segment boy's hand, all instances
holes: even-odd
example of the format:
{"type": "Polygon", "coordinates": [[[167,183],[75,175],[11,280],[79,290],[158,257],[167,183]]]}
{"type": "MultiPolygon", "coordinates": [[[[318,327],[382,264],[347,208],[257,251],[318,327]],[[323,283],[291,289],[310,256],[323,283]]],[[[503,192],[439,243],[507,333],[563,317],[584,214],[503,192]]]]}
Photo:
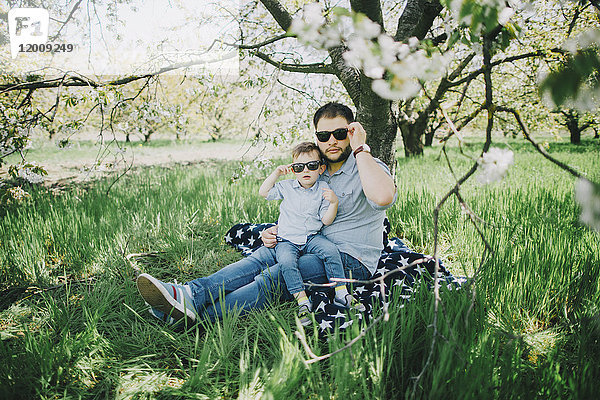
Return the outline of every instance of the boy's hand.
{"type": "Polygon", "coordinates": [[[286,164],[288,165],[282,165],[278,166],[275,170],[275,172],[277,175],[278,176],[282,176],[287,174],[291,172],[290,168],[291,166],[291,164],[286,164]]]}
{"type": "Polygon", "coordinates": [[[337,205],[339,200],[335,193],[331,189],[323,188],[323,198],[329,201],[331,205],[332,204],[337,205]]]}

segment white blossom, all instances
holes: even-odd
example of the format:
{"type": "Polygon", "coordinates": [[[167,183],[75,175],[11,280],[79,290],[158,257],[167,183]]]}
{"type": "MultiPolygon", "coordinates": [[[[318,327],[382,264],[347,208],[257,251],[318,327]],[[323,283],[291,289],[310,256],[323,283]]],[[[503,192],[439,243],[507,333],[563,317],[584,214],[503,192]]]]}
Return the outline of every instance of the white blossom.
{"type": "Polygon", "coordinates": [[[298,39],[305,44],[312,45],[320,43],[321,39],[319,30],[325,23],[325,19],[322,14],[321,4],[317,3],[310,3],[303,6],[302,16],[293,19],[289,31],[298,36],[298,39]]]}
{"type": "Polygon", "coordinates": [[[418,38],[414,37],[410,37],[408,40],[408,45],[411,50],[417,49],[419,42],[418,38]]]}
{"type": "Polygon", "coordinates": [[[589,29],[573,38],[567,40],[563,43],[561,47],[565,50],[569,52],[574,54],[580,49],[585,49],[597,45],[600,41],[600,30],[596,29],[589,29]]]}
{"type": "Polygon", "coordinates": [[[358,19],[354,25],[356,34],[364,39],[369,40],[376,38],[380,34],[381,30],[380,25],[372,21],[366,17],[358,18],[358,19]]]}
{"type": "Polygon", "coordinates": [[[27,166],[23,166],[18,169],[18,176],[22,178],[28,182],[34,184],[41,183],[44,181],[44,177],[33,170],[39,168],[36,164],[31,164],[27,166]]]}
{"type": "Polygon", "coordinates": [[[420,89],[418,83],[413,80],[404,81],[400,82],[396,76],[395,79],[391,81],[387,81],[382,79],[373,80],[372,85],[372,89],[376,94],[385,99],[392,100],[406,99],[416,95],[420,89]]]}
{"type": "Polygon", "coordinates": [[[600,191],[598,187],[588,180],[584,178],[581,178],[577,180],[575,187],[575,197],[581,208],[580,221],[596,231],[600,232],[600,191]]]}
{"type": "Polygon", "coordinates": [[[378,35],[378,43],[380,48],[381,54],[380,62],[382,66],[387,67],[391,66],[393,63],[397,61],[399,55],[405,52],[408,53],[408,46],[401,44],[397,42],[390,36],[385,34],[378,35]]]}
{"type": "Polygon", "coordinates": [[[501,180],[506,176],[509,166],[513,163],[514,155],[511,150],[496,148],[491,148],[488,152],[484,153],[478,161],[480,172],[478,179],[482,184],[487,184],[501,180]]]}
{"type": "Polygon", "coordinates": [[[505,7],[498,15],[498,23],[504,26],[508,23],[514,14],[514,9],[509,7],[505,7]]]}
{"type": "Polygon", "coordinates": [[[366,58],[363,62],[363,71],[366,76],[373,79],[381,79],[385,71],[384,67],[379,64],[378,60],[374,57],[366,58]]]}
{"type": "Polygon", "coordinates": [[[362,68],[363,64],[363,61],[373,56],[373,53],[369,47],[369,43],[359,36],[354,35],[349,38],[347,45],[349,50],[342,54],[344,59],[348,65],[357,68],[362,68]]]}
{"type": "Polygon", "coordinates": [[[23,199],[31,197],[29,193],[25,191],[19,186],[15,187],[8,189],[8,191],[7,191],[14,200],[18,202],[18,201],[22,201],[23,199]]]}

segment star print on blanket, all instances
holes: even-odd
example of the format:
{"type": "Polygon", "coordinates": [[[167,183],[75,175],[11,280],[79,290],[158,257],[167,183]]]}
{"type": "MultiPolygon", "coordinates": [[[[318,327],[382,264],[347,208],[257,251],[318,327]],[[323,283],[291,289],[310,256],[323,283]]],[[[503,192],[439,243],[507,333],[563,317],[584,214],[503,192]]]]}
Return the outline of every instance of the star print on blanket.
{"type": "MultiPolygon", "coordinates": [[[[412,251],[398,238],[387,239],[391,227],[386,217],[384,221],[384,230],[383,239],[384,247],[373,279],[386,275],[383,281],[383,296],[381,288],[381,281],[362,285],[354,284],[354,290],[353,294],[366,308],[365,313],[357,313],[358,320],[370,320],[375,307],[381,308],[384,302],[389,302],[393,291],[399,300],[397,307],[403,307],[410,299],[415,289],[422,279],[432,288],[435,266],[434,258],[412,251]]],[[[332,332],[336,325],[342,330],[351,325],[353,321],[345,310],[333,303],[333,290],[324,288],[307,288],[307,293],[312,300],[314,316],[322,335],[332,332]]],[[[233,226],[225,236],[225,242],[240,251],[244,256],[248,256],[263,245],[260,234],[263,230],[275,225],[271,223],[257,224],[241,223],[233,226]]],[[[452,290],[458,289],[463,282],[465,278],[456,278],[446,270],[440,261],[437,279],[443,289],[452,290]]]]}

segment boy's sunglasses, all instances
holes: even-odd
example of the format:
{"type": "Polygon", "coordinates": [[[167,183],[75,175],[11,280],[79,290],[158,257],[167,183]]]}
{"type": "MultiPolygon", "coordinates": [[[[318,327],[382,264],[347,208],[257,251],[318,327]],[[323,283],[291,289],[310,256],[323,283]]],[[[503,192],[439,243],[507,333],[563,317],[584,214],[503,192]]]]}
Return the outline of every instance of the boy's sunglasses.
{"type": "Polygon", "coordinates": [[[348,131],[348,129],[346,128],[340,128],[333,131],[320,131],[316,132],[316,136],[319,142],[327,142],[332,134],[336,140],[342,140],[346,139],[348,131]]]}
{"type": "Polygon", "coordinates": [[[307,170],[313,171],[317,170],[320,166],[321,165],[321,161],[309,161],[311,162],[303,163],[295,163],[291,164],[291,167],[294,173],[300,173],[304,171],[305,166],[309,169],[307,170]]]}

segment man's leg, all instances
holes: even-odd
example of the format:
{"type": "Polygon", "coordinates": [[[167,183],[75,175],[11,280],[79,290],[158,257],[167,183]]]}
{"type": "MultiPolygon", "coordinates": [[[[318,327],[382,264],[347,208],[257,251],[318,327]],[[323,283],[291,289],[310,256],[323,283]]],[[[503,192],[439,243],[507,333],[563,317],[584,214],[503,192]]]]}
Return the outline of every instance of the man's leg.
{"type": "Polygon", "coordinates": [[[190,287],[196,308],[199,312],[206,306],[218,301],[220,293],[228,294],[253,282],[255,278],[264,270],[276,264],[274,249],[271,249],[263,246],[249,256],[225,267],[218,271],[206,277],[201,277],[186,283],[190,287]]]}
{"type": "MultiPolygon", "coordinates": [[[[290,301],[295,298],[287,291],[279,265],[275,265],[265,269],[248,284],[237,289],[225,295],[221,302],[209,303],[200,316],[212,321],[222,319],[223,311],[228,312],[236,309],[244,314],[250,311],[264,308],[269,304],[276,301],[290,301]]],[[[328,283],[328,280],[323,263],[318,256],[311,254],[305,254],[298,259],[298,267],[304,282],[310,282],[319,284],[328,283]]],[[[340,253],[343,263],[349,265],[343,269],[347,278],[366,279],[370,276],[367,268],[362,265],[359,261],[344,253],[340,253]]]]}
{"type": "MultiPolygon", "coordinates": [[[[299,258],[298,263],[299,269],[304,282],[318,283],[319,284],[328,283],[328,279],[325,270],[325,266],[319,257],[313,254],[305,254],[299,258]]],[[[340,251],[340,254],[344,268],[344,276],[347,278],[351,278],[361,280],[369,279],[371,275],[368,269],[353,257],[340,251]]]]}
{"type": "Polygon", "coordinates": [[[230,312],[234,310],[240,311],[242,315],[250,311],[264,308],[268,305],[283,298],[288,300],[293,297],[287,292],[278,264],[264,270],[254,278],[252,282],[233,291],[227,294],[218,301],[206,305],[204,309],[200,314],[200,317],[213,321],[222,319],[224,313],[230,312]]]}

